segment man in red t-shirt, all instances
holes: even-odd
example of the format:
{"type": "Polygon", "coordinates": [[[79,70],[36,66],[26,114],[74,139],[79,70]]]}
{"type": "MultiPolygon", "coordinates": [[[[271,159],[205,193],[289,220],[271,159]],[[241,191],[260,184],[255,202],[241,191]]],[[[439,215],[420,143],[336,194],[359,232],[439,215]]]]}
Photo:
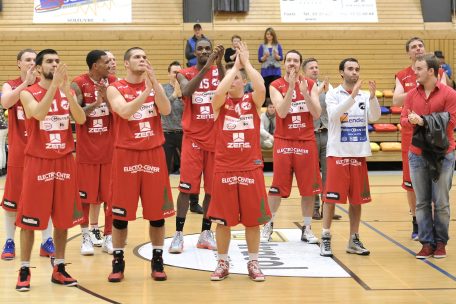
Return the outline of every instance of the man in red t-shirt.
{"type": "Polygon", "coordinates": [[[271,217],[267,202],[267,197],[265,189],[262,158],[260,144],[260,119],[261,107],[265,97],[265,90],[263,78],[251,65],[247,46],[244,42],[240,42],[237,51],[236,61],[216,90],[213,101],[213,106],[215,122],[215,134],[217,138],[215,150],[214,177],[212,201],[208,213],[210,219],[217,223],[217,234],[218,264],[210,279],[216,282],[225,279],[229,274],[228,250],[231,237],[231,227],[241,223],[245,226],[245,231],[249,261],[247,265],[249,278],[255,281],[264,281],[265,277],[261,271],[258,261],[258,256],[260,240],[260,232],[259,225],[266,223],[271,217]],[[253,87],[253,93],[244,94],[244,86],[247,82],[247,75],[251,80],[253,87]]]}
{"type": "MultiPolygon", "coordinates": [[[[17,64],[20,70],[20,77],[8,81],[3,85],[1,97],[1,101],[3,108],[8,109],[8,149],[8,173],[6,177],[4,195],[1,204],[5,212],[5,226],[6,242],[0,259],[7,260],[12,260],[15,256],[15,245],[14,241],[16,213],[18,209],[19,200],[22,189],[22,183],[24,160],[24,152],[27,140],[27,136],[25,128],[25,117],[23,107],[19,99],[20,93],[29,86],[39,81],[39,79],[36,75],[35,62],[36,54],[34,50],[30,49],[23,49],[17,55],[17,64]]],[[[40,256],[53,256],[55,251],[54,244],[52,238],[52,222],[50,219],[47,228],[42,231],[42,242],[40,248],[40,256]]]]}
{"type": "Polygon", "coordinates": [[[212,107],[212,100],[213,94],[224,74],[224,70],[221,63],[224,51],[223,47],[219,44],[213,51],[211,42],[207,40],[198,40],[196,44],[195,54],[197,58],[197,65],[181,70],[177,76],[183,96],[184,108],[182,119],[182,126],[184,134],[182,143],[179,194],[177,201],[176,231],[169,249],[169,253],[181,253],[183,249],[183,230],[189,206],[190,194],[199,194],[202,174],[204,177],[204,189],[205,195],[203,203],[204,212],[201,231],[197,244],[197,248],[215,250],[216,246],[213,234],[211,230],[211,222],[207,217],[207,211],[210,203],[212,182],[215,140],[214,131],[214,117],[212,107]],[[217,67],[213,66],[215,61],[217,67]]]}
{"type": "MultiPolygon", "coordinates": [[[[406,42],[405,47],[407,53],[411,61],[411,65],[408,67],[398,72],[395,76],[395,88],[393,96],[393,106],[403,106],[405,98],[408,92],[412,90],[418,86],[414,68],[417,58],[422,57],[426,53],[423,39],[417,37],[413,37],[406,42]]],[[[413,129],[408,124],[402,127],[401,136],[401,144],[403,168],[403,181],[402,186],[407,192],[407,197],[409,208],[413,218],[412,223],[413,227],[411,237],[414,240],[418,241],[418,226],[416,220],[416,199],[411,180],[408,159],[408,151],[411,144],[413,129]]],[[[442,84],[446,84],[446,78],[443,69],[439,69],[438,78],[442,84]]]]}
{"type": "Polygon", "coordinates": [[[85,111],[87,119],[84,125],[76,125],[77,140],[76,153],[79,193],[83,205],[84,221],[81,225],[82,233],[81,255],[94,255],[94,246],[102,246],[103,250],[112,255],[112,215],[107,205],[110,195],[110,181],[112,156],[114,144],[113,116],[110,111],[106,97],[106,86],[116,81],[116,77],[109,74],[110,60],[107,54],[100,50],[92,50],[87,54],[86,61],[89,68],[89,72],[76,77],[71,85],[76,93],[78,101],[85,111]],[[100,205],[105,202],[105,220],[104,237],[103,240],[97,224],[100,205]],[[90,230],[88,229],[90,213],[90,230]]]}
{"type": "Polygon", "coordinates": [[[262,241],[268,241],[271,237],[274,217],[281,203],[281,199],[289,197],[291,190],[293,175],[295,175],[301,198],[301,207],[303,219],[303,223],[301,240],[314,245],[318,240],[312,232],[311,227],[315,194],[321,193],[321,179],[319,167],[319,156],[317,151],[314,131],[313,120],[318,119],[321,112],[317,86],[313,80],[304,77],[299,73],[302,62],[302,56],[297,50],[290,50],[285,56],[284,62],[286,75],[272,82],[270,90],[271,100],[276,110],[276,129],[274,135],[274,148],[273,155],[274,171],[272,184],[269,191],[268,201],[272,214],[272,219],[264,227],[262,233],[262,241]]]}
{"type": "Polygon", "coordinates": [[[167,115],[171,112],[171,106],[151,67],[144,50],[136,46],[126,51],[124,58],[127,75],[125,79],[113,83],[107,90],[107,97],[115,116],[114,123],[115,140],[112,167],[112,196],[111,200],[113,219],[113,252],[112,271],[107,280],[111,282],[120,282],[124,277],[124,249],[128,231],[128,221],[136,220],[136,211],[140,197],[143,210],[143,218],[149,221],[149,234],[153,249],[153,255],[151,263],[153,280],[163,281],[167,279],[162,257],[165,229],[165,218],[175,215],[165,156],[162,146],[164,142],[164,136],[162,131],[160,114],[167,115]]]}
{"type": "Polygon", "coordinates": [[[76,165],[72,153],[74,149],[74,142],[70,122],[70,114],[78,125],[84,123],[86,118],[83,110],[79,105],[68,81],[67,66],[61,63],[57,51],[50,49],[46,49],[37,54],[36,61],[36,67],[42,77],[40,81],[21,92],[20,99],[24,107],[26,117],[27,143],[25,150],[24,170],[23,185],[16,222],[17,226],[22,228],[21,233],[21,265],[16,290],[21,291],[28,291],[30,287],[30,254],[33,246],[34,236],[34,230],[41,230],[47,227],[50,215],[54,224],[55,258],[52,276],[53,283],[69,286],[76,286],[78,282],[65,271],[65,262],[64,258],[67,239],[67,229],[79,224],[82,220],[82,210],[77,192],[76,165]]]}

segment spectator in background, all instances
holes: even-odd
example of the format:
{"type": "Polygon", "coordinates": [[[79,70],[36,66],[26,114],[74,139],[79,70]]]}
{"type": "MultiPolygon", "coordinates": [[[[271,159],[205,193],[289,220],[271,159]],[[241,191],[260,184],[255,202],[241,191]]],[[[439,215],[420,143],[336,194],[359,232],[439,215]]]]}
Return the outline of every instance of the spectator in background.
{"type": "Polygon", "coordinates": [[[236,57],[236,48],[237,48],[240,41],[242,40],[240,36],[236,35],[233,35],[231,39],[232,45],[232,47],[228,48],[225,50],[224,59],[226,63],[233,62],[235,61],[236,57]]]}
{"type": "Polygon", "coordinates": [[[266,112],[262,113],[260,117],[261,121],[260,131],[260,135],[261,141],[260,141],[262,149],[270,149],[273,147],[274,139],[273,135],[276,127],[276,117],[275,108],[271,101],[267,101],[267,107],[266,112]]]}
{"type": "Polygon", "coordinates": [[[169,83],[163,85],[167,97],[171,104],[171,112],[168,116],[161,115],[162,126],[165,138],[165,142],[163,146],[165,151],[168,173],[172,173],[179,169],[183,132],[181,123],[183,110],[182,93],[176,77],[178,71],[183,69],[178,61],[173,61],[168,67],[169,83]]]}
{"type": "Polygon", "coordinates": [[[115,76],[116,74],[116,59],[114,55],[111,51],[107,50],[105,50],[105,52],[110,60],[109,73],[110,74],[115,76]]]}
{"type": "Polygon", "coordinates": [[[445,58],[442,51],[438,50],[437,49],[434,53],[438,60],[440,66],[445,72],[450,79],[452,76],[452,71],[450,65],[445,62],[445,58]]]}
{"type": "Polygon", "coordinates": [[[187,67],[195,66],[197,62],[197,59],[195,54],[196,45],[197,41],[201,40],[202,39],[209,40],[209,38],[205,36],[204,36],[203,32],[202,27],[201,25],[197,23],[198,24],[194,24],[193,28],[194,32],[194,35],[187,40],[187,42],[185,52],[185,56],[188,61],[187,63],[187,67]]]}
{"type": "Polygon", "coordinates": [[[6,140],[8,132],[8,125],[7,120],[5,116],[5,110],[4,108],[0,106],[0,176],[4,176],[6,173],[6,166],[7,162],[6,151],[6,140]]]}
{"type": "Polygon", "coordinates": [[[275,80],[281,77],[281,62],[283,58],[282,46],[278,42],[276,33],[273,28],[267,28],[264,35],[264,42],[259,46],[258,53],[258,60],[261,64],[261,74],[265,82],[266,92],[266,100],[270,99],[269,89],[269,85],[275,80]]]}

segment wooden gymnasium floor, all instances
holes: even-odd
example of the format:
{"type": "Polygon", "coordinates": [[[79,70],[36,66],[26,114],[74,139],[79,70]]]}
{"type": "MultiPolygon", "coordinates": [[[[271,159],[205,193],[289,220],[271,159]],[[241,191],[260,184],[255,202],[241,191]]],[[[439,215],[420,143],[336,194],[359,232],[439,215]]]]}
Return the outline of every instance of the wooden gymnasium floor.
{"type": "MultiPolygon", "coordinates": [[[[351,278],[324,278],[268,277],[265,283],[253,283],[244,275],[232,275],[223,282],[210,282],[208,272],[167,266],[168,282],[155,282],[150,277],[150,263],[134,255],[133,248],[148,241],[148,223],[141,219],[131,223],[126,250],[126,279],[120,284],[107,283],[107,276],[110,271],[111,257],[97,248],[94,256],[84,257],[79,254],[80,238],[80,228],[73,228],[69,233],[66,261],[72,263],[66,268],[80,283],[80,288],[67,288],[50,283],[51,266],[48,259],[38,257],[38,245],[42,235],[37,233],[32,258],[32,291],[20,294],[14,290],[20,262],[19,257],[12,261],[0,261],[0,303],[116,303],[187,303],[191,302],[238,303],[250,302],[261,303],[391,303],[455,303],[456,293],[456,242],[451,239],[448,245],[448,258],[439,260],[431,258],[427,261],[416,260],[414,254],[420,247],[420,243],[410,240],[410,220],[405,193],[400,187],[401,176],[399,172],[372,173],[370,177],[373,202],[364,208],[360,231],[362,240],[372,253],[367,257],[345,254],[348,229],[346,206],[335,210],[344,217],[335,223],[332,230],[335,259],[351,274],[351,278]]],[[[294,188],[291,197],[283,201],[275,223],[276,228],[296,228],[295,222],[301,221],[298,191],[294,188]]],[[[199,233],[201,216],[189,213],[185,230],[186,234],[199,233]]],[[[455,211],[453,207],[450,228],[450,237],[456,236],[455,211]]],[[[174,217],[166,223],[168,238],[174,233],[174,217]]],[[[318,237],[321,232],[321,221],[314,221],[313,228],[318,237]]],[[[172,176],[173,194],[176,199],[178,176],[172,176]]],[[[0,239],[3,246],[4,240],[4,225],[0,229],[0,239]]],[[[271,176],[266,176],[266,185],[270,184],[271,176]]],[[[455,187],[453,187],[451,200],[455,199],[455,187]]],[[[0,178],[0,185],[3,190],[4,178],[0,178]]],[[[3,222],[4,214],[0,212],[0,221],[3,222]]],[[[17,230],[16,245],[20,239],[17,230]]]]}

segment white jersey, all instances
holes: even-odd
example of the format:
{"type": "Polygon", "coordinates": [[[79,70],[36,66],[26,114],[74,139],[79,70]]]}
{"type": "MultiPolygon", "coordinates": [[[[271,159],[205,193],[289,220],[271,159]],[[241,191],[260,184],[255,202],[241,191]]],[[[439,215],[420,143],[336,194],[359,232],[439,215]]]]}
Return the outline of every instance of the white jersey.
{"type": "Polygon", "coordinates": [[[376,98],[370,101],[370,93],[360,91],[354,100],[346,90],[341,85],[326,94],[326,100],[328,116],[328,129],[327,156],[344,157],[365,157],[371,155],[371,151],[368,130],[368,121],[375,121],[381,116],[380,107],[376,98]]]}

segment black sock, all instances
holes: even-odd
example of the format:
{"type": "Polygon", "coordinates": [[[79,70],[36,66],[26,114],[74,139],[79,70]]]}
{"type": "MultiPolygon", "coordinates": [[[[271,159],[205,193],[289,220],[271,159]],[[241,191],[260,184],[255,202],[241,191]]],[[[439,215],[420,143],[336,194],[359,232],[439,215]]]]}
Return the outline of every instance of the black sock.
{"type": "Polygon", "coordinates": [[[184,217],[176,217],[176,231],[180,231],[182,232],[183,230],[186,218],[184,217]]]}
{"type": "Polygon", "coordinates": [[[212,224],[211,220],[204,218],[203,219],[202,223],[202,227],[201,231],[210,230],[211,228],[211,224],[212,224]]]}
{"type": "Polygon", "coordinates": [[[123,259],[124,257],[124,251],[122,250],[114,250],[113,255],[115,259],[123,259]]]}

